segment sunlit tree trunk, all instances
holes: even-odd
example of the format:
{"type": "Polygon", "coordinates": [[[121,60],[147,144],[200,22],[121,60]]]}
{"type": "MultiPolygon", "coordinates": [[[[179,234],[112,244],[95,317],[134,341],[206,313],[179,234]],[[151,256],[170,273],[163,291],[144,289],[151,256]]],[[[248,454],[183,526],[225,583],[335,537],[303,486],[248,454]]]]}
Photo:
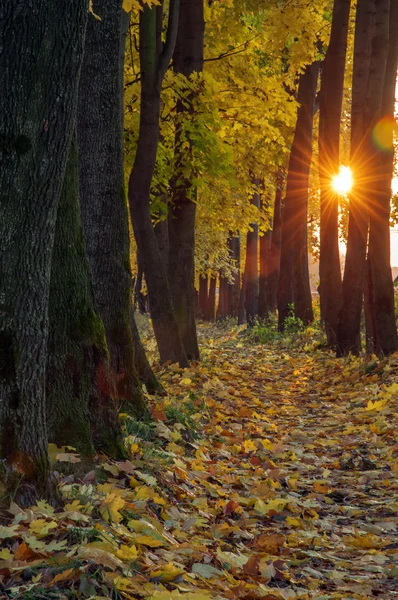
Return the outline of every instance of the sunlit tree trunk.
{"type": "Polygon", "coordinates": [[[368,184],[369,152],[371,144],[369,126],[367,122],[365,113],[368,91],[370,63],[372,48],[372,28],[375,6],[373,0],[358,0],[355,28],[353,76],[352,83],[351,129],[350,164],[353,174],[354,184],[349,196],[350,201],[347,246],[343,281],[342,286],[342,303],[339,313],[337,332],[337,356],[345,355],[351,352],[356,354],[361,350],[360,330],[368,228],[368,205],[369,189],[368,184]]]}
{"type": "Polygon", "coordinates": [[[372,347],[377,354],[390,354],[397,349],[397,335],[394,304],[394,293],[390,261],[390,207],[394,152],[393,147],[393,131],[395,95],[398,55],[398,3],[392,0],[389,14],[389,1],[377,3],[375,31],[372,47],[371,72],[368,89],[367,108],[372,110],[369,120],[373,126],[381,116],[384,120],[386,137],[380,140],[374,133],[373,158],[373,184],[370,191],[369,224],[369,244],[368,253],[370,286],[372,293],[370,299],[372,318],[374,326],[372,347]],[[385,70],[384,88],[382,81],[382,75],[385,70]],[[382,98],[379,89],[383,89],[382,98]],[[387,38],[389,43],[387,52],[387,38]]]}
{"type": "Polygon", "coordinates": [[[289,316],[290,305],[294,304],[294,314],[306,324],[313,320],[312,301],[309,279],[308,262],[307,224],[308,214],[308,197],[309,177],[312,153],[312,141],[313,119],[317,83],[319,71],[319,61],[307,66],[305,71],[300,77],[297,100],[299,105],[296,128],[290,154],[282,231],[282,238],[280,272],[278,290],[278,328],[283,331],[285,319],[289,316]]]}
{"type": "Polygon", "coordinates": [[[162,8],[145,5],[140,12],[140,51],[141,85],[140,124],[136,155],[129,182],[129,202],[131,219],[140,257],[143,265],[148,288],[152,320],[161,361],[178,362],[182,367],[188,364],[187,358],[174,312],[170,290],[153,227],[150,208],[150,190],[155,165],[160,132],[159,124],[160,112],[160,97],[161,85],[173,53],[177,34],[179,0],[170,0],[169,19],[166,41],[161,51],[161,32],[157,26],[157,15],[162,8]]]}
{"type": "Polygon", "coordinates": [[[328,345],[335,345],[336,339],[338,314],[341,302],[341,281],[338,234],[338,193],[332,188],[332,180],[339,170],[340,125],[343,97],[345,64],[346,58],[348,28],[350,8],[350,0],[334,0],[331,34],[329,44],[321,70],[321,88],[319,96],[319,155],[318,153],[320,184],[320,291],[321,317],[325,327],[328,345]]]}
{"type": "Polygon", "coordinates": [[[45,393],[48,329],[48,305],[52,257],[58,206],[75,118],[78,81],[82,57],[88,6],[87,0],[33,0],[29,2],[10,0],[0,4],[0,248],[0,478],[14,494],[17,488],[16,501],[23,505],[33,504],[36,497],[54,498],[55,489],[50,480],[47,452],[46,401],[45,393]]]}
{"type": "Polygon", "coordinates": [[[272,237],[272,222],[271,220],[270,227],[259,239],[259,286],[258,309],[258,315],[261,320],[267,318],[269,312],[268,301],[268,273],[270,265],[270,257],[272,237]]]}
{"type": "MultiPolygon", "coordinates": [[[[195,236],[196,191],[191,182],[195,172],[189,178],[182,174],[191,160],[191,150],[184,145],[191,140],[183,134],[181,122],[177,127],[175,142],[176,165],[173,186],[173,200],[168,220],[169,228],[169,278],[175,312],[185,349],[189,359],[199,359],[199,354],[195,318],[194,258],[195,236]]],[[[195,73],[200,73],[203,69],[204,35],[205,24],[204,17],[204,0],[181,0],[177,39],[173,57],[173,68],[175,72],[189,78],[195,73]]],[[[194,95],[177,101],[177,114],[179,119],[195,119],[193,103],[194,95]]]]}

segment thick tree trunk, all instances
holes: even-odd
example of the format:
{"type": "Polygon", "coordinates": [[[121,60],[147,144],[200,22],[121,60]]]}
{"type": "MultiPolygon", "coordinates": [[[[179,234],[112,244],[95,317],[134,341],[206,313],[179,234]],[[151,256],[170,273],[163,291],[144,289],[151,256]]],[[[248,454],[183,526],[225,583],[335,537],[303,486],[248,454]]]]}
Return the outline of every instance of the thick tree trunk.
{"type": "Polygon", "coordinates": [[[337,356],[345,355],[351,352],[357,354],[361,350],[360,330],[368,228],[368,216],[367,203],[369,190],[367,177],[368,173],[368,152],[371,144],[370,133],[366,119],[365,112],[367,97],[370,65],[372,33],[372,24],[374,16],[374,2],[370,0],[358,0],[356,16],[352,89],[351,124],[351,136],[350,161],[353,174],[354,184],[350,194],[349,216],[347,246],[343,281],[342,286],[342,303],[339,313],[337,332],[337,356]]]}
{"type": "MultiPolygon", "coordinates": [[[[182,123],[177,128],[175,141],[176,171],[173,183],[173,200],[168,220],[170,249],[169,258],[169,278],[175,312],[185,349],[189,359],[199,359],[195,317],[194,258],[195,236],[196,192],[189,178],[182,175],[190,159],[190,150],[185,147],[185,142],[191,143],[182,130],[182,123]]],[[[200,73],[203,69],[204,37],[205,22],[204,17],[204,0],[181,0],[177,39],[173,57],[173,68],[175,72],[189,78],[194,73],[200,73]]],[[[180,119],[195,119],[193,104],[194,96],[177,101],[177,113],[180,119]]],[[[191,178],[196,174],[192,173],[191,178]]]]}
{"type": "Polygon", "coordinates": [[[309,173],[311,164],[313,119],[316,89],[319,70],[319,61],[308,66],[300,78],[297,100],[299,104],[296,127],[290,155],[282,230],[282,238],[280,272],[278,290],[278,328],[283,330],[285,320],[290,314],[290,305],[294,304],[295,316],[300,319],[306,324],[313,320],[312,301],[309,281],[308,260],[307,225],[309,173]]]}
{"type": "Polygon", "coordinates": [[[157,28],[156,8],[145,5],[140,13],[140,49],[141,83],[140,126],[136,155],[129,182],[129,204],[134,233],[143,267],[148,288],[152,321],[160,355],[161,362],[177,362],[182,366],[187,366],[188,362],[175,315],[169,286],[152,223],[150,208],[150,192],[159,139],[160,95],[161,84],[175,45],[177,27],[179,0],[172,0],[170,8],[169,24],[166,42],[161,54],[158,53],[159,42],[157,28]]]}
{"type": "MultiPolygon", "coordinates": [[[[246,283],[245,306],[246,316],[248,325],[252,327],[258,314],[259,279],[259,240],[258,225],[255,223],[251,223],[251,231],[248,231],[247,235],[246,258],[244,279],[246,283]]],[[[251,203],[259,209],[260,207],[260,196],[257,189],[251,199],[251,203]]],[[[259,181],[254,179],[254,184],[258,187],[259,181]]]]}
{"type": "Polygon", "coordinates": [[[237,317],[238,313],[240,290],[240,233],[236,235],[231,235],[228,240],[229,248],[233,264],[236,270],[232,282],[227,284],[227,316],[237,317]]]}
{"type": "Polygon", "coordinates": [[[78,118],[77,122],[80,200],[95,302],[104,325],[110,358],[110,368],[115,381],[119,402],[125,405],[123,410],[129,410],[139,418],[147,411],[134,363],[134,348],[131,330],[131,312],[132,308],[131,289],[130,248],[127,205],[124,190],[123,127],[123,86],[124,64],[122,59],[125,40],[121,35],[122,0],[94,0],[93,10],[102,20],[90,15],[88,20],[85,51],[79,89],[78,118]],[[89,98],[96,98],[96,102],[90,102],[89,98]]]}
{"type": "Polygon", "coordinates": [[[372,319],[374,323],[372,350],[379,354],[390,354],[396,350],[398,344],[394,305],[394,293],[390,261],[390,214],[391,184],[393,172],[393,128],[396,80],[398,57],[398,2],[391,1],[390,15],[388,15],[389,2],[386,0],[377,4],[375,35],[372,46],[373,50],[367,107],[373,109],[369,119],[374,126],[379,117],[384,118],[389,138],[383,144],[373,145],[373,182],[370,186],[369,237],[368,259],[370,266],[369,272],[372,293],[370,300],[372,319]],[[385,74],[382,99],[379,97],[383,70],[385,74]],[[386,41],[389,37],[388,54],[386,41]]]}
{"type": "Polygon", "coordinates": [[[168,273],[169,269],[169,235],[168,220],[163,220],[156,223],[154,228],[155,234],[160,252],[165,272],[168,273]]]}
{"type": "Polygon", "coordinates": [[[206,319],[212,321],[215,319],[216,299],[216,290],[217,278],[212,275],[210,278],[209,291],[207,307],[207,312],[206,319]]]}
{"type": "Polygon", "coordinates": [[[206,317],[206,310],[208,299],[208,276],[206,275],[200,274],[199,279],[199,315],[202,319],[206,317]]]}
{"type": "Polygon", "coordinates": [[[275,313],[277,309],[277,294],[279,279],[281,249],[282,217],[283,209],[282,205],[283,183],[283,176],[277,176],[277,183],[273,216],[273,224],[270,249],[269,254],[269,263],[267,275],[267,282],[266,286],[267,292],[267,298],[268,312],[275,313]]]}
{"type": "Polygon", "coordinates": [[[325,327],[328,345],[335,346],[336,340],[338,314],[341,302],[341,281],[338,234],[338,201],[339,197],[332,185],[333,178],[339,171],[340,124],[343,98],[344,78],[350,5],[351,0],[334,0],[331,34],[329,45],[322,65],[321,78],[321,88],[319,100],[320,111],[319,118],[319,146],[320,204],[320,291],[321,317],[325,327]]]}
{"type": "Polygon", "coordinates": [[[11,1],[0,3],[0,133],[0,441],[1,477],[9,489],[15,490],[15,483],[23,478],[18,488],[17,502],[27,506],[38,496],[51,498],[55,490],[49,483],[49,467],[47,453],[47,432],[45,410],[45,386],[48,328],[48,305],[52,254],[58,206],[75,117],[78,80],[82,56],[88,5],[86,0],[57,1],[39,0],[29,2],[11,1]]]}
{"type": "Polygon", "coordinates": [[[124,456],[123,443],[118,417],[119,402],[117,398],[116,382],[109,367],[107,343],[103,324],[94,306],[89,266],[86,255],[86,248],[80,216],[77,153],[76,143],[73,141],[70,153],[58,210],[52,265],[49,307],[49,325],[47,376],[47,418],[49,441],[61,445],[72,445],[82,454],[89,455],[95,450],[100,450],[111,456],[124,456]]]}

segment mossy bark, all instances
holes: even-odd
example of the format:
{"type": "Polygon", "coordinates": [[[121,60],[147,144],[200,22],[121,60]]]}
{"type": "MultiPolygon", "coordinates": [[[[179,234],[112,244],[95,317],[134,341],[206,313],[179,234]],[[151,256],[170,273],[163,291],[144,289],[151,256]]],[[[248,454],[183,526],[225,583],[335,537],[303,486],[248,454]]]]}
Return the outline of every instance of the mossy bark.
{"type": "Polygon", "coordinates": [[[47,419],[49,440],[59,445],[71,445],[83,454],[89,455],[100,449],[111,456],[123,455],[123,444],[118,418],[119,403],[116,398],[116,390],[109,372],[108,351],[103,324],[94,306],[88,263],[85,250],[85,242],[81,223],[78,188],[77,147],[73,142],[67,166],[58,212],[52,267],[49,308],[50,329],[48,344],[47,381],[47,419]]]}
{"type": "Polygon", "coordinates": [[[88,5],[87,0],[37,0],[30,2],[10,1],[0,3],[1,66],[0,71],[0,361],[0,454],[7,486],[12,492],[16,476],[20,482],[16,499],[20,504],[29,505],[39,496],[54,500],[55,488],[51,480],[47,452],[47,434],[45,410],[45,384],[48,329],[48,303],[52,255],[58,206],[75,116],[77,87],[83,50],[88,5]]]}
{"type": "Polygon", "coordinates": [[[123,149],[123,72],[124,40],[121,34],[122,0],[94,0],[93,9],[100,19],[90,15],[87,28],[86,45],[80,83],[77,128],[79,155],[79,183],[82,217],[87,246],[87,254],[92,276],[94,300],[104,325],[109,354],[109,364],[115,388],[115,398],[124,411],[132,412],[138,418],[146,414],[146,406],[134,362],[134,347],[131,326],[132,299],[131,294],[130,247],[128,225],[128,214],[124,188],[123,149]]]}

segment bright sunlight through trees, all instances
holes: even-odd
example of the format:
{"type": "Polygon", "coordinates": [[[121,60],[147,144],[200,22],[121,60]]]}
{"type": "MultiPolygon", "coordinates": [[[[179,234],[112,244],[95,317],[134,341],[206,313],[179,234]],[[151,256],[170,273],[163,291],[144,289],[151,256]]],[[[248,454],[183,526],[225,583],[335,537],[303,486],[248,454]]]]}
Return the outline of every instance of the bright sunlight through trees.
{"type": "Polygon", "coordinates": [[[344,166],[340,166],[339,172],[332,180],[332,185],[335,191],[341,195],[345,195],[350,192],[353,184],[353,178],[352,173],[350,167],[344,166]]]}

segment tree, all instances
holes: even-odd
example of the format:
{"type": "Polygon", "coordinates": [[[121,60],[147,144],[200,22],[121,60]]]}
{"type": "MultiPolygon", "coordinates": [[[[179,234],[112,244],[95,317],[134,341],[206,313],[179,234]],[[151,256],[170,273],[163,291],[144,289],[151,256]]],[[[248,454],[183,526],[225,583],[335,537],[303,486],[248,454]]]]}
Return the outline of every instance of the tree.
{"type": "Polygon", "coordinates": [[[86,0],[72,0],[68,2],[41,0],[27,3],[11,0],[0,5],[0,37],[2,44],[0,63],[0,150],[1,154],[0,185],[0,254],[2,258],[0,268],[0,453],[3,475],[10,489],[23,474],[23,481],[18,491],[19,503],[26,505],[32,503],[36,495],[51,497],[54,493],[49,477],[45,399],[48,327],[48,302],[50,286],[51,260],[55,234],[57,212],[75,118],[78,80],[83,51],[88,5],[86,0]]]}
{"type": "Polygon", "coordinates": [[[139,16],[140,42],[141,92],[139,133],[135,158],[129,181],[129,189],[128,193],[131,219],[139,254],[143,264],[146,281],[148,288],[153,326],[162,362],[168,361],[179,362],[181,366],[186,366],[188,362],[175,315],[169,286],[152,223],[150,204],[151,183],[154,171],[159,140],[160,95],[162,82],[173,53],[177,35],[179,0],[171,0],[166,40],[162,46],[161,28],[162,6],[156,7],[143,6],[139,16]]]}
{"type": "Polygon", "coordinates": [[[318,155],[320,183],[320,291],[321,317],[325,327],[328,345],[335,345],[336,339],[338,314],[341,301],[341,280],[339,250],[338,213],[338,193],[333,189],[332,182],[333,177],[338,174],[340,163],[340,125],[343,99],[344,79],[350,6],[350,0],[334,0],[331,33],[328,48],[321,69],[321,88],[319,94],[319,151],[318,155]]]}
{"type": "Polygon", "coordinates": [[[308,245],[307,240],[308,230],[307,226],[309,174],[311,165],[313,118],[315,103],[315,96],[319,70],[319,61],[307,66],[300,78],[297,99],[299,106],[297,114],[297,122],[290,155],[288,171],[282,228],[282,238],[279,285],[278,290],[278,329],[283,330],[285,319],[289,316],[290,306],[294,305],[295,316],[307,324],[313,320],[312,301],[309,281],[308,264],[308,245]]]}
{"type": "MultiPolygon", "coordinates": [[[[175,313],[188,359],[199,359],[199,351],[197,339],[195,319],[195,291],[194,284],[195,272],[194,259],[196,202],[197,194],[195,186],[192,182],[195,172],[188,176],[184,175],[191,159],[191,152],[189,148],[192,143],[190,128],[196,119],[194,106],[195,96],[192,92],[187,98],[177,100],[177,113],[181,121],[177,124],[175,140],[175,170],[172,183],[173,197],[168,219],[169,237],[169,279],[175,313]],[[188,120],[184,127],[183,120],[188,120]]],[[[203,68],[204,34],[205,27],[204,16],[204,0],[181,0],[176,44],[173,56],[173,68],[176,74],[180,74],[189,79],[195,74],[200,74],[203,68]]]]}
{"type": "MultiPolygon", "coordinates": [[[[247,321],[249,326],[253,326],[258,312],[259,280],[259,270],[258,266],[259,262],[258,248],[259,234],[258,225],[253,222],[251,229],[247,234],[246,255],[245,272],[244,276],[245,284],[245,308],[247,321]]],[[[254,178],[253,183],[255,187],[251,199],[251,203],[259,210],[260,206],[259,180],[254,178]]]]}
{"type": "Polygon", "coordinates": [[[125,409],[140,417],[147,411],[134,362],[134,347],[131,325],[132,297],[131,288],[130,248],[127,205],[124,190],[123,139],[123,87],[125,38],[121,34],[122,0],[94,0],[93,9],[100,19],[90,15],[87,28],[85,52],[80,80],[77,128],[78,142],[80,202],[96,306],[104,324],[112,374],[116,385],[119,402],[125,404],[125,409]],[[87,102],[91,98],[95,98],[96,102],[87,102]]]}
{"type": "MultiPolygon", "coordinates": [[[[339,312],[337,332],[337,356],[345,355],[351,352],[357,354],[361,349],[360,330],[368,229],[368,211],[367,200],[369,192],[369,182],[368,177],[369,159],[373,154],[370,137],[371,132],[365,112],[368,100],[370,63],[372,51],[372,25],[375,6],[373,0],[358,0],[355,24],[354,55],[352,86],[350,164],[353,175],[354,183],[349,196],[349,214],[347,248],[342,286],[342,304],[339,312]]],[[[377,95],[379,90],[373,90],[377,95]]],[[[383,85],[383,81],[378,85],[383,85]]]]}
{"type": "Polygon", "coordinates": [[[109,355],[103,323],[94,305],[90,271],[86,253],[86,246],[80,216],[78,171],[76,139],[74,139],[70,151],[57,216],[57,221],[52,263],[49,309],[49,329],[46,386],[46,410],[49,441],[59,445],[72,445],[81,453],[88,456],[99,450],[113,457],[124,456],[124,449],[118,415],[121,401],[116,379],[110,368],[109,355]]]}
{"type": "Polygon", "coordinates": [[[395,351],[398,345],[394,300],[394,293],[390,262],[390,215],[391,185],[393,170],[393,126],[394,118],[396,78],[398,62],[398,9],[397,2],[393,1],[376,3],[376,13],[375,32],[373,40],[367,102],[368,119],[373,127],[372,180],[369,191],[369,235],[368,258],[369,264],[368,281],[371,321],[373,325],[371,345],[372,350],[378,354],[389,354],[395,351]],[[384,135],[378,134],[381,129],[385,131],[384,135]],[[385,44],[388,38],[390,44],[385,44]]]}

